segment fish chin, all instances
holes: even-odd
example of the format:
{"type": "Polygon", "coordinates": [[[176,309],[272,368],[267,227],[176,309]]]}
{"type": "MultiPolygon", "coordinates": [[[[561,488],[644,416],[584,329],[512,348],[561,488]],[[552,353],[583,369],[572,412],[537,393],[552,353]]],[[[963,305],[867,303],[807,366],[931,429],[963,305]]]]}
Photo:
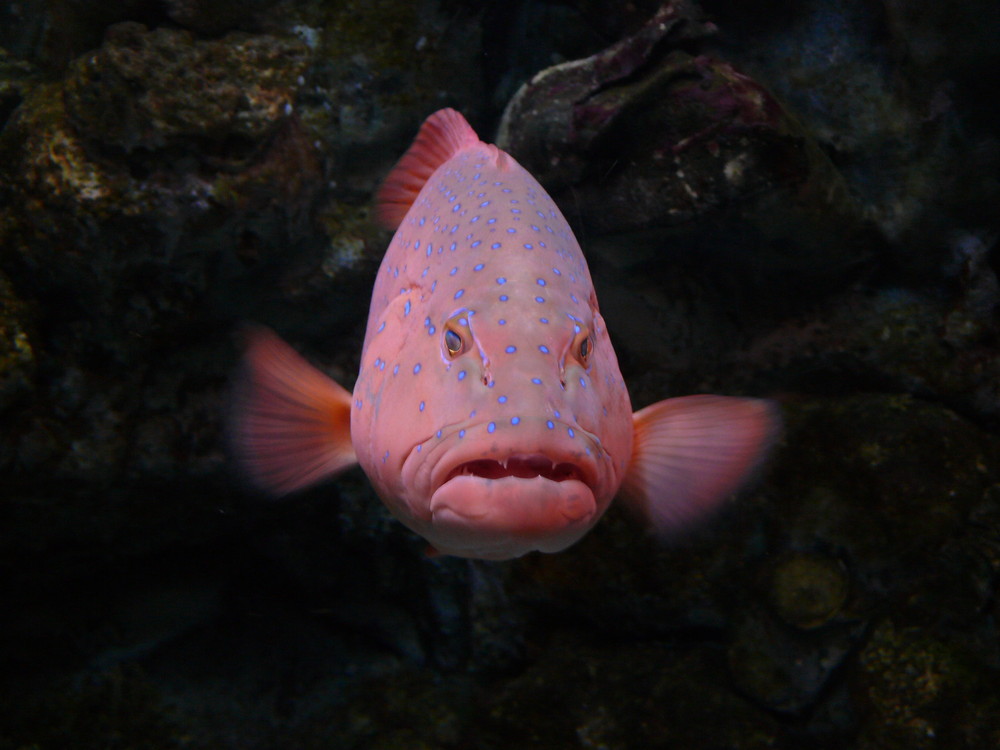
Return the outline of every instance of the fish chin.
{"type": "MultiPolygon", "coordinates": [[[[497,470],[485,465],[486,476],[461,469],[436,490],[430,500],[431,524],[425,536],[440,552],[459,556],[498,560],[514,558],[531,551],[558,552],[579,540],[596,522],[600,515],[594,493],[586,483],[575,477],[549,478],[540,473],[530,476],[519,476],[515,473],[492,477],[487,475],[497,470]]],[[[516,466],[517,472],[524,473],[529,469],[516,466]]],[[[534,463],[542,464],[539,457],[534,463]]]]}

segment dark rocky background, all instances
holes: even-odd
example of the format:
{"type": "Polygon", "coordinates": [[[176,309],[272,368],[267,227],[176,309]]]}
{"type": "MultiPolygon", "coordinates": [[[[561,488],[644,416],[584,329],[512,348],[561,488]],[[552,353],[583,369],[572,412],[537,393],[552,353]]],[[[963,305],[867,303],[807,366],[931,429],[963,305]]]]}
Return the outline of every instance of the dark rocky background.
{"type": "Polygon", "coordinates": [[[1000,350],[998,307],[1000,5],[992,0],[800,0],[670,2],[601,0],[129,1],[23,0],[0,7],[0,582],[0,750],[67,748],[609,748],[983,748],[1000,746],[1000,350]],[[389,237],[369,219],[371,193],[429,112],[454,105],[540,177],[578,230],[636,407],[664,397],[702,391],[773,396],[784,406],[787,432],[763,481],[715,522],[663,547],[614,510],[584,542],[562,554],[494,564],[422,557],[423,544],[386,516],[360,472],[276,504],[248,492],[225,462],[223,431],[227,384],[238,358],[235,332],[242,321],[268,323],[344,384],[353,383],[373,274],[389,237]]]}

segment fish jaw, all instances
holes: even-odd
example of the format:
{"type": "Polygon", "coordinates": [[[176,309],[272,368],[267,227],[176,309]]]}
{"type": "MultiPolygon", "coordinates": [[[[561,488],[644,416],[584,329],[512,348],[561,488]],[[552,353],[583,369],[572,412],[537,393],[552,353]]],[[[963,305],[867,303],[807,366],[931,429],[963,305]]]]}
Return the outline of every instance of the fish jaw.
{"type": "Polygon", "coordinates": [[[526,418],[516,427],[490,432],[490,422],[454,424],[442,434],[414,448],[403,463],[401,486],[405,491],[380,493],[394,515],[444,554],[485,559],[511,559],[535,550],[554,553],[571,545],[584,535],[605,512],[621,481],[598,438],[579,427],[540,418],[526,418]]]}

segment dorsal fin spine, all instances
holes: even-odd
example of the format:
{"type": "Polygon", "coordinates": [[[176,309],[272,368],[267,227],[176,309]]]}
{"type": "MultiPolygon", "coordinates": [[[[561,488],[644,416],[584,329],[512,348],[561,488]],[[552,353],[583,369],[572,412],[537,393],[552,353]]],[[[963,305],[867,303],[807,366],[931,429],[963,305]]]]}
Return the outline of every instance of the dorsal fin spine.
{"type": "Polygon", "coordinates": [[[380,224],[390,229],[396,229],[406,215],[426,181],[443,164],[464,148],[480,144],[478,136],[462,115],[454,109],[447,108],[435,112],[426,119],[411,146],[391,171],[376,194],[375,215],[380,224]]]}

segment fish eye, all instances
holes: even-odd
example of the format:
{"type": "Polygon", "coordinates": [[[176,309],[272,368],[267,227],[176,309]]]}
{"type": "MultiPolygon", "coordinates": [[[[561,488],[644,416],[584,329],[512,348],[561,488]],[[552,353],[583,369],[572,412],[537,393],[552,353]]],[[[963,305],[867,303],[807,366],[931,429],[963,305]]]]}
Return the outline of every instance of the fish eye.
{"type": "Polygon", "coordinates": [[[473,338],[469,323],[471,312],[465,309],[461,309],[448,318],[442,327],[443,331],[441,340],[442,344],[442,354],[446,360],[452,360],[465,353],[470,349],[473,338]]]}
{"type": "Polygon", "coordinates": [[[455,331],[449,328],[445,330],[444,340],[447,351],[452,357],[457,355],[463,350],[463,344],[462,337],[455,331]]]}
{"type": "Polygon", "coordinates": [[[589,329],[585,326],[577,326],[578,330],[573,346],[571,350],[576,360],[585,368],[589,367],[594,352],[595,340],[589,329]]]}

